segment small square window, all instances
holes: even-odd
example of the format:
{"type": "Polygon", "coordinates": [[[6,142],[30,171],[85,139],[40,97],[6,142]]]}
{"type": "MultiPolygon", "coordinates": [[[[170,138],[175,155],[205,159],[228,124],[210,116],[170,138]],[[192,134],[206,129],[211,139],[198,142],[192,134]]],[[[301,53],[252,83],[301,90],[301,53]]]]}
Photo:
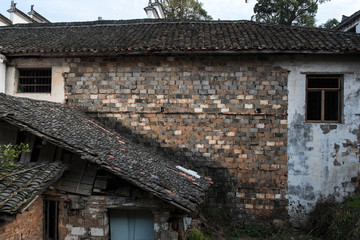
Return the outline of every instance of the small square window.
{"type": "Polygon", "coordinates": [[[306,91],[306,120],[309,122],[341,122],[341,76],[307,76],[306,91]]]}
{"type": "Polygon", "coordinates": [[[51,91],[51,76],[52,74],[51,69],[20,69],[19,71],[18,92],[21,93],[50,93],[51,91]]]}

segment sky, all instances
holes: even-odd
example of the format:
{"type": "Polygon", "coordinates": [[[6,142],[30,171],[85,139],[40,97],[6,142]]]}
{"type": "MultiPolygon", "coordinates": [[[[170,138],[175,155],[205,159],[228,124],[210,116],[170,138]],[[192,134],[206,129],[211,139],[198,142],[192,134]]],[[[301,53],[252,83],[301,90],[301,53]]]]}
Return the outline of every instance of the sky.
{"type": "MultiPolygon", "coordinates": [[[[52,22],[90,21],[97,20],[100,16],[105,20],[134,19],[145,18],[146,15],[143,9],[148,4],[148,0],[84,0],[14,0],[17,4],[17,8],[26,13],[30,11],[31,5],[34,5],[34,9],[39,13],[52,22]]],[[[203,7],[214,20],[249,20],[253,14],[253,8],[257,0],[248,0],[248,4],[243,0],[199,0],[203,3],[203,7]]],[[[316,25],[324,24],[328,19],[335,18],[341,21],[342,15],[350,16],[360,9],[360,0],[333,0],[320,5],[316,18],[316,25]]],[[[0,13],[9,18],[8,8],[10,8],[11,0],[0,0],[0,13]]]]}

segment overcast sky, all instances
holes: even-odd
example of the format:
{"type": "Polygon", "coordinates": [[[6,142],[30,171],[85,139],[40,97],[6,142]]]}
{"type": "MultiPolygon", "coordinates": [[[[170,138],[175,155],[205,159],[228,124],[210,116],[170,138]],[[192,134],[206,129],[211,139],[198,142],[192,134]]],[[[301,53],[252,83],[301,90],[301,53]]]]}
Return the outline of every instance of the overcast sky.
{"type": "MultiPolygon", "coordinates": [[[[30,12],[30,6],[35,5],[34,9],[52,22],[87,21],[97,20],[99,16],[106,20],[131,19],[137,19],[146,17],[145,13],[143,9],[147,4],[148,0],[69,0],[14,0],[17,4],[17,8],[26,13],[30,12]]],[[[256,0],[248,0],[248,4],[243,0],[199,0],[204,3],[204,7],[215,20],[219,19],[224,20],[249,20],[253,14],[253,10],[256,0]]],[[[360,0],[331,0],[330,2],[320,5],[317,16],[317,25],[324,23],[331,18],[337,18],[340,22],[342,15],[351,15],[360,9],[360,0]]],[[[11,0],[1,0],[0,7],[0,13],[9,18],[8,10],[10,6],[11,0]]]]}

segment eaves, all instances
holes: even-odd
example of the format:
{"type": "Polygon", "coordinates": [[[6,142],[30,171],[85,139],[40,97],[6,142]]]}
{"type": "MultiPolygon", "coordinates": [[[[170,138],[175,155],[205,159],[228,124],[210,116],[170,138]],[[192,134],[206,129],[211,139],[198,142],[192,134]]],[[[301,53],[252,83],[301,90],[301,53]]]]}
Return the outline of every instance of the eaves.
{"type": "Polygon", "coordinates": [[[0,53],[8,57],[25,57],[30,58],[43,57],[47,58],[68,57],[109,57],[132,56],[153,56],[160,55],[165,56],[192,55],[252,55],[273,54],[277,55],[282,54],[289,54],[324,55],[360,55],[360,49],[358,50],[293,50],[248,50],[244,51],[232,50],[225,50],[203,51],[199,50],[185,51],[181,50],[177,51],[172,50],[152,51],[79,51],[57,52],[29,52],[7,53],[0,53]]]}

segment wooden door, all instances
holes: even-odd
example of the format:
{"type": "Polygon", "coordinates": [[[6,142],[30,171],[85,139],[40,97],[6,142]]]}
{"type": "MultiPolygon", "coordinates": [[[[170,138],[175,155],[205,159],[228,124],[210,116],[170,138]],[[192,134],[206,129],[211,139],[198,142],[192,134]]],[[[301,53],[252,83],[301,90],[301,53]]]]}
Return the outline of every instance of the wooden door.
{"type": "Polygon", "coordinates": [[[129,210],[111,209],[110,212],[110,232],[111,240],[154,240],[154,219],[153,215],[150,211],[134,210],[129,210]]]}

